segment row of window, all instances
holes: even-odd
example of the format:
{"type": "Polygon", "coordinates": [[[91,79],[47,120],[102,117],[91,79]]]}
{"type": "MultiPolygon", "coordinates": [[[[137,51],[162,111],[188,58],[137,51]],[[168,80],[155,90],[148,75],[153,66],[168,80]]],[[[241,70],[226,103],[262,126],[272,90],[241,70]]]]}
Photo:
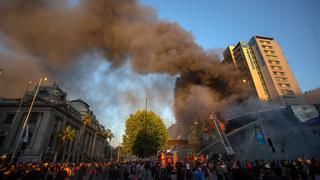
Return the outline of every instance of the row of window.
{"type": "Polygon", "coordinates": [[[277,66],[271,65],[271,68],[274,70],[282,70],[282,66],[277,66]]]}
{"type": "Polygon", "coordinates": [[[267,54],[271,54],[274,55],[275,53],[275,51],[269,50],[265,50],[263,51],[267,54]]]}
{"type": "Polygon", "coordinates": [[[265,45],[270,45],[272,43],[270,41],[264,40],[260,40],[261,43],[265,45]]]}
{"type": "Polygon", "coordinates": [[[273,50],[273,47],[270,45],[262,45],[263,48],[267,50],[273,50]]]}
{"type": "Polygon", "coordinates": [[[275,65],[280,65],[280,61],[272,60],[268,60],[269,63],[275,65]]]}
{"type": "Polygon", "coordinates": [[[295,97],[294,91],[292,90],[288,90],[282,89],[281,92],[283,96],[290,97],[295,97]]]}
{"type": "MultiPolygon", "coordinates": [[[[15,115],[15,113],[8,113],[4,121],[4,124],[9,125],[11,125],[14,119],[15,115]]],[[[38,114],[36,113],[31,113],[28,121],[28,124],[36,124],[38,116],[38,114]]],[[[24,120],[26,116],[26,112],[23,116],[23,118],[24,120]]]]}
{"type": "Polygon", "coordinates": [[[279,76],[285,76],[285,72],[283,72],[273,71],[274,75],[279,76]]]}
{"type": "Polygon", "coordinates": [[[253,69],[255,69],[257,65],[256,65],[255,61],[254,61],[252,56],[251,55],[249,51],[249,49],[247,49],[247,54],[251,63],[253,69]]]}
{"type": "Polygon", "coordinates": [[[278,61],[278,60],[276,55],[266,55],[266,56],[268,60],[273,60],[278,61]]]}
{"type": "Polygon", "coordinates": [[[275,77],[276,81],[281,82],[288,82],[288,80],[289,79],[285,78],[276,77],[276,79],[275,77]]]}
{"type": "Polygon", "coordinates": [[[265,63],[264,59],[261,54],[257,45],[256,43],[253,47],[255,51],[256,53],[257,51],[258,57],[259,58],[262,65],[263,67],[265,64],[265,63]]]}
{"type": "Polygon", "coordinates": [[[284,83],[278,83],[279,86],[283,88],[290,88],[291,87],[290,84],[284,83]]]}

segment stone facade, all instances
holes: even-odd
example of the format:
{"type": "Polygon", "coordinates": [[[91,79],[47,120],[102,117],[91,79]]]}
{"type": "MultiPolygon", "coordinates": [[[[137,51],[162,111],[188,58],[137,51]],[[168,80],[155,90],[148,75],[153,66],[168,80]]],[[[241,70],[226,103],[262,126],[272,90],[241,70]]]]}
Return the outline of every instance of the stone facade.
{"type": "Polygon", "coordinates": [[[55,161],[88,161],[102,158],[104,155],[104,148],[106,140],[102,134],[104,127],[98,121],[87,103],[80,99],[69,101],[66,98],[67,94],[61,90],[56,83],[51,86],[41,86],[38,93],[27,124],[27,128],[28,136],[25,135],[25,130],[22,134],[22,138],[19,138],[23,125],[26,116],[34,94],[34,91],[27,92],[21,99],[8,99],[4,98],[0,99],[0,154],[5,154],[12,155],[18,142],[18,139],[23,139],[19,144],[16,157],[20,161],[38,160],[55,161]],[[74,140],[68,141],[61,145],[59,135],[66,126],[70,126],[76,131],[74,140]],[[82,120],[85,114],[89,115],[92,121],[85,127],[82,120]],[[21,102],[21,107],[20,112],[16,113],[21,102]]]}

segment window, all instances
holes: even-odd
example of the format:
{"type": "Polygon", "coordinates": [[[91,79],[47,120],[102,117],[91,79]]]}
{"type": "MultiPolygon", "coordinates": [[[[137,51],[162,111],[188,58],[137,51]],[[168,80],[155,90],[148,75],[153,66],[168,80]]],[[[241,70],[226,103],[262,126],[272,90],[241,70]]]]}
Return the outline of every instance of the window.
{"type": "Polygon", "coordinates": [[[295,95],[293,91],[291,90],[281,90],[282,95],[285,97],[295,97],[295,95]]]}
{"type": "Polygon", "coordinates": [[[274,75],[276,75],[281,76],[279,75],[284,76],[286,75],[284,74],[286,73],[282,72],[273,71],[274,75]]]}
{"type": "Polygon", "coordinates": [[[8,132],[0,132],[0,149],[6,137],[7,133],[8,132]]]}
{"type": "Polygon", "coordinates": [[[268,60],[270,64],[279,65],[280,65],[280,62],[278,61],[272,60],[268,60]]]}
{"type": "Polygon", "coordinates": [[[289,80],[286,78],[280,78],[278,77],[277,76],[276,81],[281,82],[287,82],[289,80]]]}
{"type": "Polygon", "coordinates": [[[262,65],[263,67],[265,64],[265,63],[264,59],[261,54],[256,44],[253,46],[254,50],[258,53],[258,58],[259,58],[262,65]]]}
{"type": "Polygon", "coordinates": [[[270,67],[274,70],[282,70],[282,67],[280,66],[272,66],[270,67]]]}
{"type": "Polygon", "coordinates": [[[7,114],[7,116],[4,122],[4,124],[12,124],[14,116],[16,115],[14,114],[7,114]]]}
{"type": "Polygon", "coordinates": [[[291,87],[290,84],[282,83],[278,83],[279,86],[283,88],[290,88],[291,87]]]}
{"type": "Polygon", "coordinates": [[[39,117],[39,113],[38,113],[34,112],[36,113],[31,113],[30,117],[28,121],[29,127],[30,129],[34,129],[37,123],[38,117],[39,117]]]}
{"type": "Polygon", "coordinates": [[[262,40],[261,40],[259,41],[263,44],[267,44],[265,45],[270,44],[270,41],[262,40]]]}

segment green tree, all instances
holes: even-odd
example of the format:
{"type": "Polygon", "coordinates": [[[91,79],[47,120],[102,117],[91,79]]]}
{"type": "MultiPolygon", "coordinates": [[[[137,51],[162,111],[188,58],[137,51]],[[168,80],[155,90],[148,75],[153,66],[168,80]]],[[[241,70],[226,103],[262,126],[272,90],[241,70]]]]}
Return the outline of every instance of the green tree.
{"type": "MultiPolygon", "coordinates": [[[[63,155],[62,156],[62,160],[63,162],[64,154],[64,150],[63,152],[65,144],[69,141],[73,141],[75,139],[76,133],[75,129],[74,129],[69,125],[68,125],[63,129],[62,129],[58,135],[59,141],[59,149],[58,147],[59,154],[63,155]]],[[[54,161],[55,161],[57,157],[56,157],[58,154],[58,152],[55,153],[54,161]]]]}
{"type": "Polygon", "coordinates": [[[163,148],[167,140],[168,136],[167,130],[161,118],[152,111],[147,112],[143,110],[139,110],[133,114],[132,113],[126,121],[125,130],[125,134],[123,137],[123,151],[126,153],[131,153],[141,158],[147,157],[156,154],[158,149],[163,148]]]}
{"type": "Polygon", "coordinates": [[[75,139],[75,131],[71,126],[67,125],[59,134],[59,138],[62,145],[64,145],[67,141],[71,140],[70,141],[75,139]]]}
{"type": "Polygon", "coordinates": [[[108,144],[108,146],[110,149],[110,154],[107,154],[106,150],[105,152],[104,150],[105,157],[112,158],[112,152],[113,150],[111,144],[110,144],[112,139],[114,138],[114,135],[110,129],[105,129],[104,131],[103,129],[102,135],[103,135],[105,139],[103,147],[106,147],[106,144],[108,144]]]}
{"type": "Polygon", "coordinates": [[[105,137],[106,141],[106,142],[110,143],[111,141],[114,137],[114,135],[110,129],[106,129],[102,132],[104,137],[105,137]]]}

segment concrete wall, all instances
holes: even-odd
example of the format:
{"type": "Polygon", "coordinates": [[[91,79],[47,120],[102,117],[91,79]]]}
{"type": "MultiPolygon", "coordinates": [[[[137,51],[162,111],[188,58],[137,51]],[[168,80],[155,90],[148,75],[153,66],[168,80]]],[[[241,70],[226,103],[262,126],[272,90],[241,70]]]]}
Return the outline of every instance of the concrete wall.
{"type": "MultiPolygon", "coordinates": [[[[310,158],[320,155],[320,117],[310,120],[305,123],[302,123],[296,118],[288,107],[283,107],[260,113],[261,120],[266,133],[267,138],[271,138],[275,152],[274,153],[268,144],[262,145],[258,144],[255,134],[255,127],[258,126],[254,122],[258,118],[252,115],[250,116],[243,116],[230,121],[246,121],[250,123],[239,130],[232,130],[231,132],[227,132],[227,136],[235,152],[235,159],[246,159],[250,160],[259,159],[294,159],[302,155],[304,155],[310,158]]],[[[216,138],[206,143],[209,144],[216,141],[205,153],[226,153],[221,143],[216,138]]]]}

